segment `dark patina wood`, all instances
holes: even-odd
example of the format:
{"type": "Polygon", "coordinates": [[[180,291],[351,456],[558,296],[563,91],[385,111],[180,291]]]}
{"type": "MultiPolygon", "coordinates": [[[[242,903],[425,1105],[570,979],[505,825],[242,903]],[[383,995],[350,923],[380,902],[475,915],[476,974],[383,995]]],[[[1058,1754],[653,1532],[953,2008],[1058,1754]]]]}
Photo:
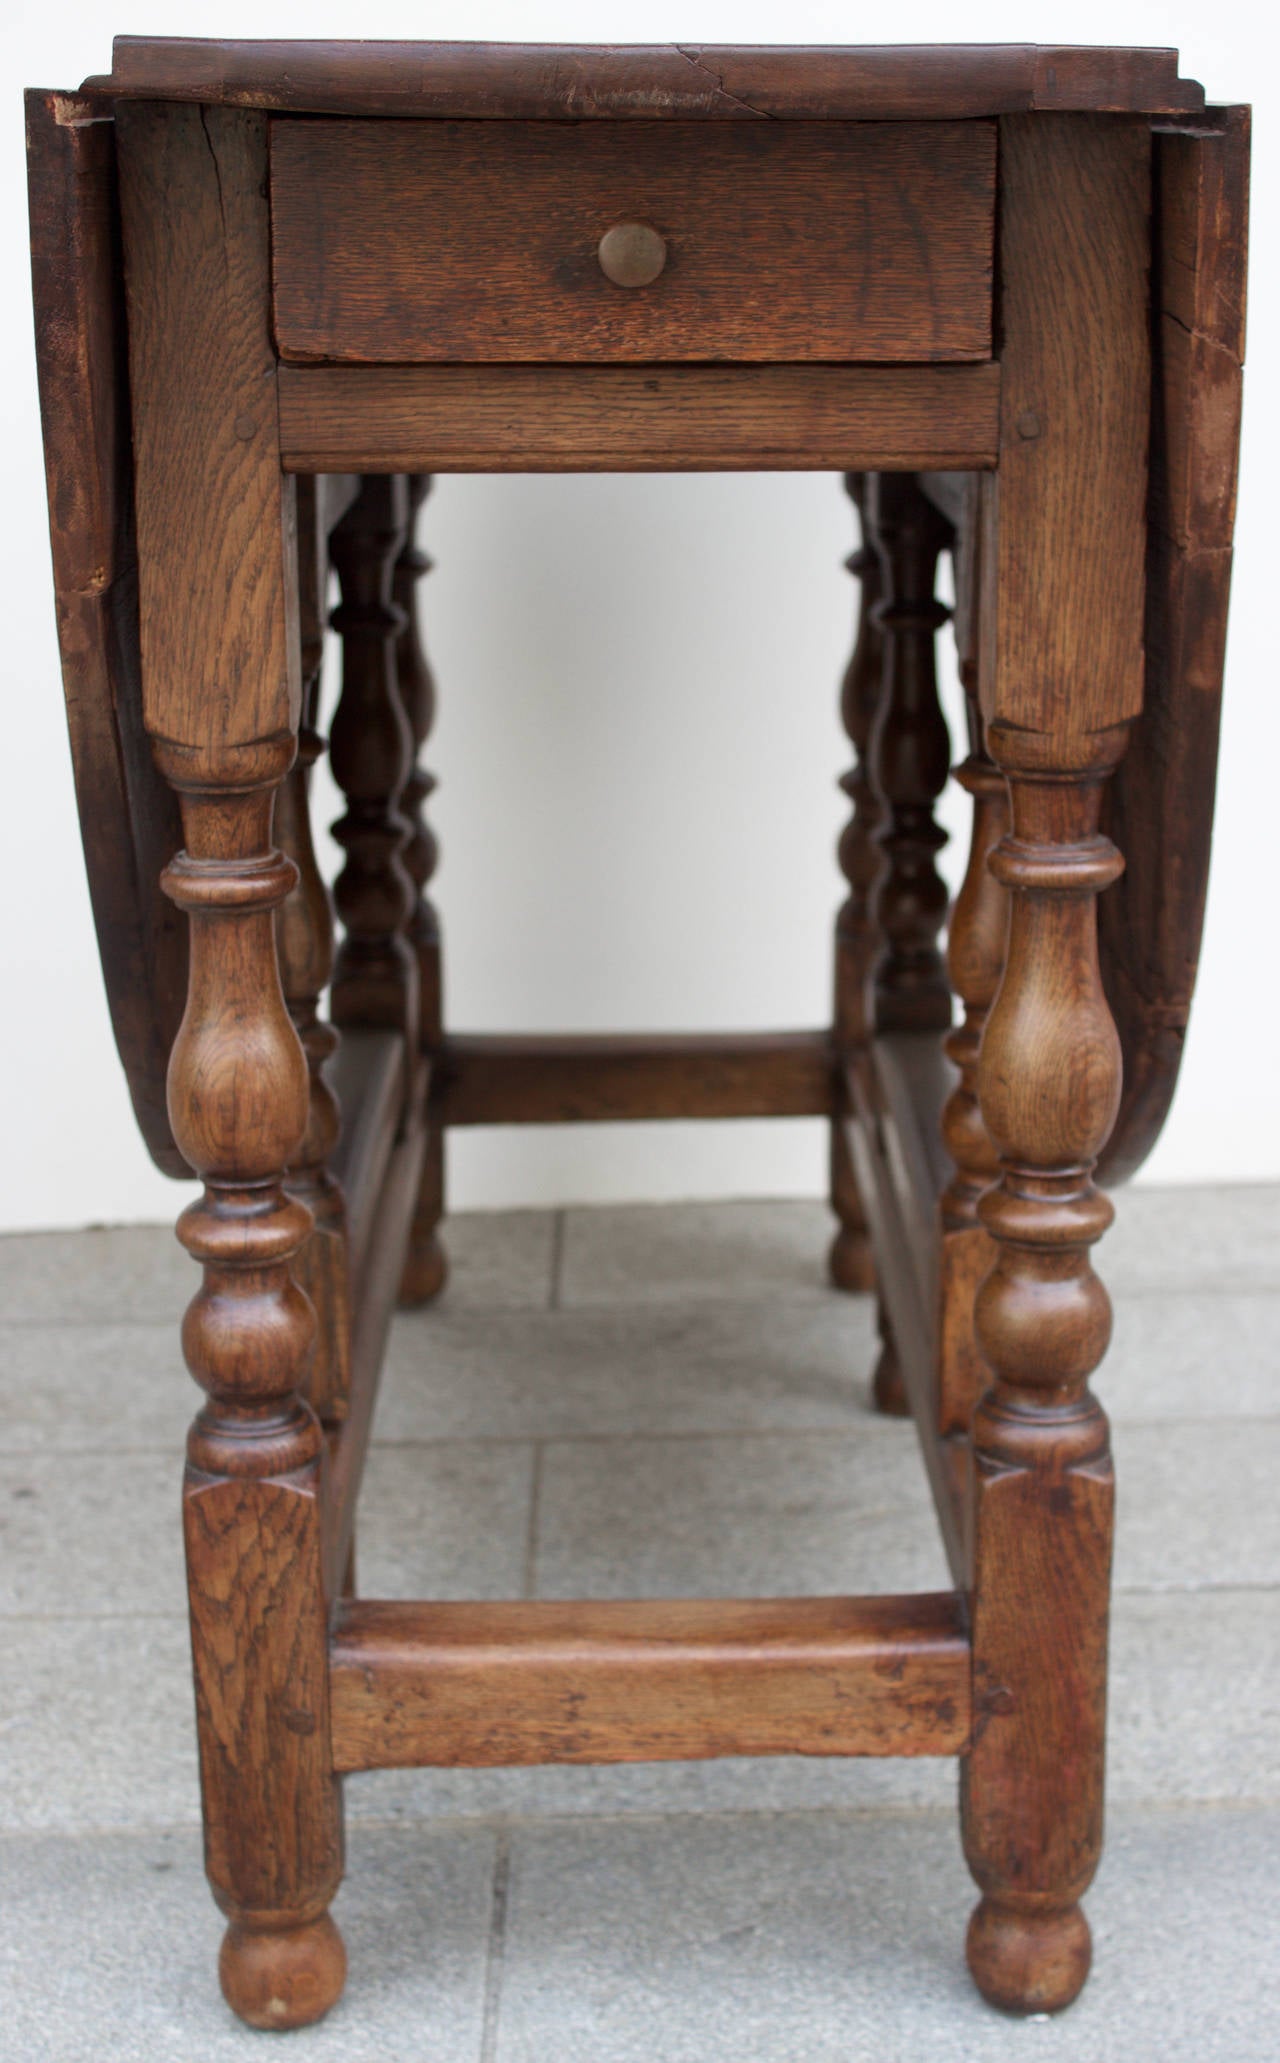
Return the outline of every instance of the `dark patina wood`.
{"type": "Polygon", "coordinates": [[[951,1019],[951,994],[937,941],[946,917],[947,894],[934,860],[947,839],[932,813],[949,775],[950,741],[937,694],[935,636],[949,613],[935,597],[937,564],[952,540],[952,528],[912,478],[882,474],[872,480],[868,501],[869,528],[881,569],[880,595],[874,607],[882,645],[882,684],[868,742],[869,772],[881,804],[876,834],[881,860],[872,900],[880,951],[871,966],[874,1027],[880,1031],[945,1030],[951,1019]]]}
{"type": "Polygon", "coordinates": [[[407,938],[417,895],[405,861],[412,833],[400,805],[413,765],[413,735],[399,687],[398,645],[406,617],[394,598],[395,568],[409,536],[410,511],[407,481],[397,476],[364,479],[359,495],[332,534],[330,546],[341,598],[330,619],[342,642],[342,688],[331,731],[331,766],[348,807],[332,829],[347,858],[335,882],[335,902],[344,930],[334,967],[330,1009],[336,1024],[400,1029],[414,1047],[418,1036],[418,963],[407,938]]]}
{"type": "Polygon", "coordinates": [[[1102,791],[1141,703],[1142,567],[1147,491],[1143,414],[1149,395],[1147,239],[1150,139],[1145,123],[1050,115],[1001,122],[1001,226],[1006,444],[991,501],[995,535],[982,537],[983,616],[979,687],[988,750],[1009,781],[1012,826],[990,861],[1011,897],[1009,952],[983,1035],[978,1078],[981,1114],[1002,1170],[978,1207],[997,1254],[974,1305],[978,1342],[994,1376],[972,1420],[973,1635],[976,1705],[983,1718],[961,1776],[965,1854],[982,1894],[967,1937],[970,1969],[986,1997],[1013,2011],[1057,2010],[1076,1996],[1089,1970],[1090,1931],[1080,1904],[1101,1847],[1106,1652],[1113,1490],[1106,1416],[1087,1386],[1110,1337],[1110,1302],[1091,1265],[1091,1248],[1113,1216],[1091,1176],[1118,1109],[1121,1053],[1097,968],[1096,897],[1120,873],[1124,858],[1098,828],[1102,791]]]}
{"type": "Polygon", "coordinates": [[[276,334],[286,362],[420,363],[430,361],[946,361],[990,356],[995,125],[991,124],[473,124],[285,120],[271,124],[271,176],[276,334]],[[623,292],[602,269],[597,248],[611,225],[639,219],[661,238],[666,264],[649,286],[623,292]]]}
{"type": "Polygon", "coordinates": [[[649,1761],[800,1752],[813,1755],[955,1754],[969,1744],[969,1653],[960,1601],[950,1593],[909,1597],[434,1604],[354,1603],[338,1615],[332,1658],[335,1758],[339,1768],[649,1761]]]}
{"type": "MultiPolygon", "coordinates": [[[[405,617],[396,650],[398,692],[411,731],[414,755],[401,806],[411,831],[403,862],[416,894],[406,936],[418,970],[419,1039],[424,1053],[438,1055],[443,1032],[443,958],[440,916],[428,891],[439,860],[439,845],[425,810],[437,782],[421,758],[435,721],[436,685],[425,651],[419,618],[419,588],[433,562],[417,543],[417,521],[431,485],[429,474],[414,474],[408,481],[409,531],[393,572],[393,599],[405,617]]],[[[413,1306],[430,1300],[444,1289],[448,1273],[447,1256],[438,1230],[445,1207],[445,1127],[435,1098],[428,1109],[422,1176],[400,1286],[401,1302],[413,1306]]]]}
{"type": "Polygon", "coordinates": [[[224,1993],[253,2025],[301,2026],[338,1998],[346,1956],[327,1910],[343,1869],[339,1776],[364,1767],[778,1753],[959,1754],[965,1851],[980,1890],[968,1958],[983,1993],[1016,2012],[1066,2005],[1088,1971],[1083,1897],[1099,1854],[1112,1481],[1106,1417],[1089,1389],[1111,1322],[1090,1251],[1112,1216],[1094,1171],[1126,1172],[1159,1128],[1174,1081],[1203,915],[1239,417],[1247,115],[1203,111],[1170,52],[554,50],[453,46],[167,44],[125,40],[109,88],[31,98],[33,248],[59,622],[85,844],[118,1038],[148,1143],[205,1185],[178,1232],[205,1275],[183,1325],[184,1354],[209,1399],[190,1432],[184,1503],[208,1874],[225,1916],[224,1993]],[[435,703],[413,609],[425,561],[411,537],[428,470],[755,466],[844,469],[866,522],[867,604],[841,707],[854,751],[831,1031],[665,1038],[467,1037],[445,1027],[423,746],[435,703]],[[956,1588],[941,1598],[435,1605],[355,1599],[354,1517],[393,1302],[442,1286],[443,1137],[449,1124],[806,1114],[831,1122],[838,1282],[877,1288],[883,1350],[875,1399],[914,1416],[956,1588]],[[341,577],[345,679],[332,750],[347,804],[334,1036],[321,1015],[332,934],[306,812],[329,539],[341,577]],[[974,839],[942,966],[934,809],[948,757],[934,686],[935,564],[953,551],[974,839]],[[810,224],[792,235],[780,194],[863,213],[871,245],[889,253],[925,166],[939,181],[912,263],[877,306],[823,302],[810,224]],[[607,179],[644,167],[675,214],[599,261],[599,224],[550,287],[531,223],[633,198],[607,179]],[[437,302],[412,186],[420,165],[459,202],[448,297],[437,302]],[[999,226],[993,363],[931,364],[993,313],[976,218],[999,226]],[[276,287],[270,276],[268,118],[310,112],[341,119],[278,124],[276,287]],[[740,249],[703,255],[732,201],[740,249]],[[288,348],[384,363],[282,366],[288,348]],[[466,363],[386,363],[424,341],[466,363]],[[544,185],[529,124],[554,127],[544,185]],[[1154,248],[1158,297],[1153,377],[1147,281],[1154,248]],[[653,363],[586,364],[642,344],[653,363]]]}
{"type": "Polygon", "coordinates": [[[834,1287],[863,1293],[874,1285],[874,1264],[865,1213],[847,1143],[844,1071],[852,1052],[870,1038],[869,977],[881,943],[873,910],[874,892],[884,865],[878,838],[883,807],[869,773],[869,744],[884,681],[883,639],[876,611],[883,583],[880,559],[872,544],[866,511],[867,481],[863,473],[847,473],[844,482],[857,513],[861,543],[844,563],[858,581],[857,625],[853,651],[841,682],[840,721],[854,753],[854,764],[839,780],[853,812],[840,837],[836,856],[848,890],[837,912],[834,935],[833,1038],[835,1049],[834,1114],[829,1143],[829,1194],[838,1225],[828,1256],[828,1271],[834,1287]]]}
{"type": "Polygon", "coordinates": [[[907,368],[864,366],[766,366],[528,367],[466,366],[281,368],[277,379],[283,465],[296,472],[360,469],[396,472],[844,469],[854,461],[883,470],[994,466],[998,449],[1000,369],[984,365],[907,368]]]}
{"type": "Polygon", "coordinates": [[[165,1069],[187,990],[187,941],[184,920],[159,890],[159,875],[182,841],[177,801],[155,767],[142,723],[132,456],[116,193],[115,126],[106,113],[71,95],[30,91],[26,101],[33,293],[59,646],[82,839],[102,969],[115,1038],[140,1131],[153,1159],[168,1175],[191,1175],[173,1138],[165,1101],[165,1069]]]}
{"type": "Polygon", "coordinates": [[[1248,109],[1218,110],[1212,123],[1154,137],[1156,309],[1152,395],[1152,488],[1147,535],[1144,707],[1128,754],[1109,787],[1103,821],[1127,857],[1126,875],[1098,906],[1103,976],[1125,1055],[1121,1107],[1100,1167],[1109,1184],[1133,1174],[1159,1136],[1176,1088],[1197,971],[1208,880],[1225,650],[1241,414],[1250,127],[1248,109]]]}
{"type": "Polygon", "coordinates": [[[110,77],[85,83],[106,93],[295,111],[421,117],[585,120],[651,118],[870,120],[962,119],[1041,109],[1166,113],[1202,108],[1203,88],[1179,77],[1176,50],[1012,45],[745,47],[695,45],[605,46],[376,42],[256,42],[118,37],[110,77]]]}
{"type": "Polygon", "coordinates": [[[261,2026],[299,2025],[325,2012],[345,1981],[345,1950],[327,1908],[342,1874],[342,1820],[328,1726],[327,1608],[322,1569],[325,1438],[302,1393],[313,1348],[316,1315],[290,1270],[312,1228],[309,1210],[283,1187],[307,1131],[308,1067],[281,992],[273,923],[297,872],[272,843],[273,798],[294,757],[300,705],[291,484],[277,466],[268,332],[264,121],[241,111],[133,105],[119,115],[137,486],[144,716],[159,766],[181,799],[185,845],[164,873],[165,890],[191,921],[188,1007],[169,1062],[169,1109],[178,1148],[205,1183],[202,1199],[183,1213],[178,1234],[204,1275],[182,1325],[186,1363],[209,1397],[189,1434],[183,1503],[205,1826],[205,1869],[228,1924],[219,1965],[225,1995],[242,2018],[261,2026]]]}
{"type": "Polygon", "coordinates": [[[827,1115],[833,1106],[833,1048],[826,1032],[721,1035],[449,1036],[440,1048],[436,1079],[441,1119],[449,1126],[501,1123],[561,1123],[666,1119],[827,1115]]]}
{"type": "Polygon", "coordinates": [[[345,1203],[330,1163],[341,1131],[341,1112],[327,1073],[340,1037],[323,1015],[323,998],[333,975],[334,935],[331,899],[320,870],[312,834],[309,789],[311,771],[325,746],[318,727],[328,549],[325,497],[313,477],[298,482],[298,590],[302,709],[297,758],[276,796],[273,829],[277,844],[298,870],[296,883],[276,913],[276,947],[285,1002],[308,1062],[309,1112],[305,1136],[288,1172],[288,1189],[311,1211],[312,1231],[293,1267],[317,1314],[316,1348],[307,1386],[307,1399],[325,1424],[338,1423],[345,1413],[349,1379],[350,1283],[345,1203]]]}

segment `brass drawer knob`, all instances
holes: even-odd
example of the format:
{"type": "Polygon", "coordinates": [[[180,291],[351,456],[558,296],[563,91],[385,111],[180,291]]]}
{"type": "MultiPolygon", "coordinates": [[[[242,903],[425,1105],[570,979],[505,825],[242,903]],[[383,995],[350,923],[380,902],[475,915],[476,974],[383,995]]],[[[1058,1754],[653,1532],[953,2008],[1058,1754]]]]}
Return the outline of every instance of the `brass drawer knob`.
{"type": "Polygon", "coordinates": [[[614,285],[630,288],[646,286],[654,281],[664,269],[667,253],[665,241],[650,225],[639,222],[620,222],[608,229],[600,240],[597,254],[602,271],[614,285]]]}

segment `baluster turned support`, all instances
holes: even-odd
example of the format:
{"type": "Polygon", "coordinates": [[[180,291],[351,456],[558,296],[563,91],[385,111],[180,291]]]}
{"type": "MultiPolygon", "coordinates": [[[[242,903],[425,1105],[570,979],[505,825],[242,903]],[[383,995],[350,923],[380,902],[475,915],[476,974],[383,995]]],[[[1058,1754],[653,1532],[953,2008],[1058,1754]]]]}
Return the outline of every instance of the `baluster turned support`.
{"type": "MultiPolygon", "coordinates": [[[[401,806],[411,828],[404,862],[416,894],[406,937],[418,967],[420,1034],[424,1051],[438,1050],[443,1029],[442,941],[439,915],[427,892],[439,858],[438,842],[425,816],[425,805],[438,783],[418,760],[434,725],[436,689],[421,637],[417,600],[418,585],[433,563],[415,541],[417,516],[431,487],[431,475],[408,476],[409,534],[394,570],[393,597],[406,619],[397,643],[397,674],[400,696],[412,732],[414,759],[401,806]]],[[[444,1207],[444,1131],[429,1109],[423,1168],[400,1288],[401,1301],[414,1306],[438,1296],[447,1279],[447,1257],[438,1233],[444,1207]]]]}
{"type": "MultiPolygon", "coordinates": [[[[933,806],[947,781],[951,748],[937,693],[935,639],[950,613],[935,597],[938,559],[952,541],[952,527],[910,474],[869,475],[866,515],[880,570],[881,595],[872,612],[882,640],[882,681],[869,738],[870,777],[880,805],[875,837],[880,862],[871,893],[871,921],[875,943],[868,1012],[876,1032],[944,1031],[951,1022],[951,994],[937,940],[947,913],[947,891],[933,861],[947,838],[933,818],[933,806]]],[[[883,1414],[906,1417],[909,1407],[887,1312],[879,1311],[881,1350],[873,1380],[873,1402],[883,1414]]]]}
{"type": "Polygon", "coordinates": [[[300,711],[299,651],[292,621],[296,534],[295,483],[280,472],[271,335],[266,116],[247,109],[135,101],[118,106],[115,144],[129,292],[129,360],[137,523],[142,716],[160,774],[179,795],[185,844],[162,874],[163,887],[188,920],[190,947],[185,1011],[171,1051],[166,1093],[173,1137],[204,1191],[180,1216],[177,1234],[204,1274],[181,1326],[184,1358],[206,1397],[188,1435],[183,1508],[207,1876],[226,1920],[219,1970],[227,2003],[251,2025],[285,2029],[318,2019],[342,1992],[346,1954],[328,1910],[343,1869],[341,1791],[333,1770],[323,1549],[328,1452],[321,1426],[304,1397],[314,1347],[315,1313],[291,1274],[312,1230],[309,1209],[284,1188],[309,1124],[309,1067],[282,996],[274,924],[297,870],[273,845],[274,801],[294,759],[300,711]]]}
{"type": "Polygon", "coordinates": [[[1147,539],[1151,138],[1146,122],[1037,113],[1001,119],[999,249],[1002,392],[1000,469],[983,505],[981,685],[988,751],[1009,782],[1012,828],[990,860],[1011,901],[1006,967],[983,1033],[978,1078],[981,1114],[1000,1161],[1000,1178],[977,1205],[996,1252],[975,1304],[976,1337],[993,1376],[972,1417],[968,1525],[972,1548],[973,1733],[960,1778],[965,1857],[982,1895],[968,1928],[968,1964],[983,1995],[1011,2012],[1055,2011],[1076,1997],[1090,1966],[1090,1930],[1080,1904],[1101,1853],[1108,1613],[1114,1489],[1107,1420],[1088,1383],[1108,1344],[1112,1310],[1090,1252],[1114,1214],[1092,1176],[1118,1111],[1122,1054],[1099,971],[1096,898],[1123,870],[1119,850],[1098,830],[1105,781],[1121,757],[1143,695],[1142,582],[1147,539]]]}
{"type": "Polygon", "coordinates": [[[952,912],[946,960],[952,984],[964,1007],[964,1021],[947,1035],[943,1045],[961,1074],[942,1111],[942,1136],[955,1168],[939,1202],[942,1233],[939,1291],[939,1430],[943,1435],[967,1434],[974,1407],[990,1375],[974,1334],[973,1313],[975,1294],[993,1259],[991,1240],[979,1217],[979,1200],[999,1175],[999,1163],[981,1114],[977,1084],[983,1030],[1003,972],[1009,921],[1007,889],[990,869],[990,857],[1009,827],[1006,780],[980,747],[957,769],[956,778],[973,799],[973,822],[966,875],[952,912]]]}
{"type": "Polygon", "coordinates": [[[298,869],[298,879],[276,915],[276,940],[284,998],[309,1064],[309,1119],[303,1142],[288,1171],[287,1187],[311,1212],[314,1228],[295,1265],[295,1274],[317,1314],[317,1347],[306,1394],[324,1424],[335,1425],[346,1416],[350,1372],[350,1314],[344,1198],[327,1164],[340,1134],[341,1114],[322,1069],[338,1045],[338,1032],[320,1016],[320,1003],[333,972],[334,940],[332,909],[313,846],[309,801],[310,771],[325,748],[317,726],[323,646],[324,586],[328,569],[327,539],[321,531],[314,479],[298,480],[299,604],[303,714],[296,761],[277,793],[274,830],[279,847],[298,869]]]}
{"type": "Polygon", "coordinates": [[[976,1333],[994,1376],[972,1419],[973,1471],[975,1733],[972,1751],[962,1765],[962,1813],[966,1858],[983,1895],[970,1924],[967,1955],[977,1984],[991,2001],[1015,2011],[1053,2010],[1070,2002],[1088,1975],[1091,1935],[1079,1903],[1100,1856],[1108,1603],[1114,1494],[1107,1421],[1087,1382],[1108,1346],[1110,1301],[1091,1264],[1091,1247],[1114,1216],[1091,1176],[1118,1109],[1121,1053],[1099,974],[1095,899],[1124,866],[1116,847],[1097,831],[1102,787],[1127,742],[1126,725],[1063,741],[996,723],[988,734],[991,752],[1010,780],[1013,829],[995,849],[991,867],[1012,895],[1008,960],[983,1039],[979,1076],[982,1116],[1000,1157],[1001,1180],[980,1199],[979,1215],[995,1241],[995,1262],[976,1299],[976,1333]]]}
{"type": "MultiPolygon", "coordinates": [[[[183,789],[185,847],[166,870],[163,887],[191,921],[189,997],[169,1068],[169,1107],[176,1141],[204,1184],[204,1196],[179,1218],[178,1235],[205,1275],[182,1325],[187,1366],[209,1396],[188,1439],[184,1515],[205,1820],[205,1868],[228,1923],[219,1965],[225,1996],[240,2016],[259,2026],[296,2026],[321,2015],[343,1989],[346,1953],[327,1908],[343,1873],[341,1806],[329,1735],[327,1624],[322,1574],[322,1501],[328,1452],[319,1423],[302,1396],[316,1335],[313,1308],[291,1275],[311,1231],[309,1210],[283,1187],[283,1170],[296,1159],[308,1119],[308,1065],[283,1003],[274,937],[274,916],[295,883],[296,869],[271,843],[273,795],[294,751],[290,737],[239,756],[232,789],[183,789]]],[[[157,759],[176,787],[191,778],[182,754],[158,744],[157,759]]]]}
{"type": "Polygon", "coordinates": [[[964,517],[958,526],[955,552],[956,630],[960,678],[965,693],[970,752],[954,777],[973,799],[972,827],[965,878],[950,914],[946,958],[950,984],[964,1007],[963,1022],[948,1033],[943,1043],[960,1076],[944,1107],[940,1129],[955,1170],[940,1200],[941,1237],[938,1309],[938,1430],[945,1436],[967,1434],[974,1408],[990,1376],[975,1337],[973,1314],[976,1293],[994,1258],[992,1242],[978,1215],[979,1199],[999,1176],[999,1162],[980,1113],[978,1070],[983,1031],[1003,973],[1009,929],[1009,893],[990,867],[991,854],[1009,829],[1008,783],[988,755],[979,701],[980,511],[983,482],[975,475],[968,484],[964,517]]]}
{"type": "Polygon", "coordinates": [[[844,563],[860,585],[854,648],[841,685],[840,720],[854,750],[854,764],[839,780],[853,812],[841,835],[836,856],[849,890],[837,914],[835,929],[833,1034],[836,1071],[836,1114],[830,1133],[830,1205],[839,1225],[827,1257],[832,1285],[845,1291],[866,1292],[874,1288],[874,1265],[869,1233],[845,1130],[848,1118],[843,1082],[845,1060],[850,1049],[868,1040],[867,979],[879,943],[871,911],[872,892],[883,862],[875,838],[881,808],[869,775],[867,759],[872,723],[882,687],[882,638],[873,612],[880,593],[880,564],[868,538],[865,514],[866,479],[862,473],[846,473],[843,481],[857,512],[861,542],[844,563]]]}
{"type": "Polygon", "coordinates": [[[330,548],[342,598],[331,619],[343,642],[342,689],[330,736],[331,763],[348,808],[333,830],[347,857],[333,892],[345,933],[336,955],[330,1011],[336,1025],[403,1030],[411,1052],[418,1044],[418,967],[406,936],[414,908],[414,887],[404,861],[411,834],[401,806],[412,763],[413,738],[399,692],[396,655],[405,617],[393,598],[394,568],[409,535],[408,489],[404,475],[367,475],[355,502],[332,532],[330,548]]]}
{"type": "Polygon", "coordinates": [[[954,539],[952,527],[910,474],[870,475],[869,515],[882,575],[882,597],[874,610],[883,640],[883,683],[870,740],[871,776],[882,804],[877,835],[882,861],[873,896],[873,915],[882,941],[873,976],[876,1032],[946,1031],[951,1023],[952,994],[937,941],[947,916],[948,894],[934,861],[947,838],[932,814],[950,772],[950,741],[937,694],[935,636],[951,613],[935,596],[938,560],[954,539]]]}

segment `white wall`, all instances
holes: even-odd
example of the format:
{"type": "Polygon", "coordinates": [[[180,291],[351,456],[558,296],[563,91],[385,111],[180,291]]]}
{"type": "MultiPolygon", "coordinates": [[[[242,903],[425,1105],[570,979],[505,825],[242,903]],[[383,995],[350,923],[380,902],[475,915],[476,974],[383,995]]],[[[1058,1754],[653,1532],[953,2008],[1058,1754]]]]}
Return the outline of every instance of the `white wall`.
{"type": "MultiPolygon", "coordinates": [[[[439,562],[423,596],[442,709],[429,760],[443,782],[431,810],[445,849],[437,886],[447,931],[449,1016],[466,1028],[696,1028],[818,1024],[826,1016],[843,746],[834,704],[851,628],[851,511],[833,477],[443,479],[428,505],[424,539],[439,562]]],[[[112,30],[231,36],[460,36],[518,40],[841,42],[890,32],[895,40],[1180,43],[1184,67],[1221,100],[1254,98],[1256,123],[1249,381],[1215,863],[1202,980],[1178,1101],[1147,1180],[1280,1179],[1280,1072],[1276,1069],[1275,770],[1280,761],[1274,585],[1276,525],[1264,496],[1280,471],[1276,232],[1279,44],[1272,10],[1230,0],[1209,11],[1189,0],[1083,0],[1035,8],[1025,0],[975,0],[967,9],[903,0],[891,15],[810,0],[509,0],[410,6],[403,0],[172,0],[138,14],[76,0],[22,2],[4,40],[11,81],[2,136],[2,277],[10,282],[0,373],[8,488],[0,515],[5,621],[0,657],[7,768],[0,832],[8,990],[4,1018],[0,1227],[169,1217],[181,1196],[151,1169],[134,1130],[103,1003],[71,791],[53,623],[28,303],[19,87],[65,85],[108,66],[112,30]]],[[[759,1123],[472,1134],[451,1141],[451,1190],[456,1205],[648,1196],[817,1193],[824,1173],[821,1126],[759,1123]]],[[[961,834],[946,864],[963,865],[961,834]]]]}

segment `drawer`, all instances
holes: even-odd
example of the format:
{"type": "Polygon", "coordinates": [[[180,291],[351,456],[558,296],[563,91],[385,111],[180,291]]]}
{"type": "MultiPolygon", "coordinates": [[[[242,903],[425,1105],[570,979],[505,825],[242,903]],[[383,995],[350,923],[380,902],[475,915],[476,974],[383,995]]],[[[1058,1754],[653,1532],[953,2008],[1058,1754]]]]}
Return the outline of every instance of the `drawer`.
{"type": "Polygon", "coordinates": [[[988,121],[922,123],[605,121],[557,122],[278,119],[271,124],[271,196],[276,338],[282,358],[295,362],[421,363],[432,361],[936,361],[990,356],[996,128],[988,121]],[[600,240],[617,228],[603,255],[627,284],[606,276],[600,240]]]}

